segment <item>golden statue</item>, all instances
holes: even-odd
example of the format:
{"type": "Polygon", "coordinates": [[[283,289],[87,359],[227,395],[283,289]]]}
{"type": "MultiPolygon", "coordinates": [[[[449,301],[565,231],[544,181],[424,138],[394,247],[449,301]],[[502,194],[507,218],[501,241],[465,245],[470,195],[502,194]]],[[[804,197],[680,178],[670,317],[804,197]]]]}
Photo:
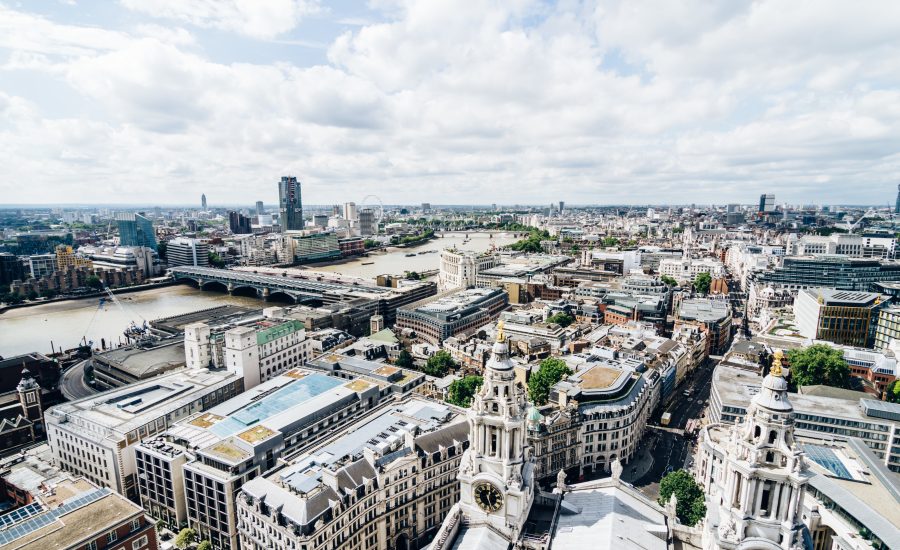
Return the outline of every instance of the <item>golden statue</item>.
{"type": "Polygon", "coordinates": [[[782,350],[779,349],[774,352],[774,357],[770,373],[774,376],[780,377],[783,376],[782,371],[782,361],[784,354],[782,350]]]}
{"type": "Polygon", "coordinates": [[[504,342],[505,338],[503,331],[504,323],[501,319],[497,325],[497,332],[496,341],[499,342],[504,342]]]}

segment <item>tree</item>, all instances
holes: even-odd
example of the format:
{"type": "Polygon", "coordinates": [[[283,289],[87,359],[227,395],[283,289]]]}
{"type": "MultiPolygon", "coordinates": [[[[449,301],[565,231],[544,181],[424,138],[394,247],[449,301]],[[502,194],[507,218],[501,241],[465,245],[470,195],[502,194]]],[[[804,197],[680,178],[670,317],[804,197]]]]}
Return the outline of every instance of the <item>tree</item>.
{"type": "Polygon", "coordinates": [[[540,362],[538,372],[533,372],[528,381],[528,389],[529,397],[534,404],[538,405],[542,405],[546,403],[548,399],[551,387],[565,377],[572,374],[572,371],[562,359],[550,357],[545,359],[540,362]]]}
{"type": "Polygon", "coordinates": [[[673,278],[667,275],[662,275],[660,278],[661,282],[669,286],[677,286],[677,281],[673,278]]]}
{"type": "Polygon", "coordinates": [[[561,311],[552,315],[547,318],[547,323],[554,323],[559,325],[564,328],[572,324],[576,320],[573,316],[565,312],[561,311]]]}
{"type": "Polygon", "coordinates": [[[601,242],[604,247],[613,247],[618,245],[620,241],[616,238],[614,237],[604,237],[601,242]]]}
{"type": "Polygon", "coordinates": [[[209,264],[214,267],[219,268],[225,268],[225,261],[215,252],[209,251],[208,256],[209,264]]]}
{"type": "Polygon", "coordinates": [[[664,506],[670,499],[674,491],[677,499],[676,514],[680,522],[691,527],[706,516],[706,508],[703,490],[686,470],[682,469],[668,473],[660,482],[659,497],[658,502],[664,506]]]}
{"type": "Polygon", "coordinates": [[[103,283],[100,278],[95,275],[91,275],[86,278],[85,282],[88,287],[99,290],[103,288],[103,283]]]}
{"type": "Polygon", "coordinates": [[[442,350],[429,357],[423,371],[424,373],[435,377],[444,377],[451,369],[455,369],[457,365],[448,351],[442,350]]]}
{"type": "Polygon", "coordinates": [[[408,280],[419,280],[421,277],[419,273],[415,271],[407,271],[405,277],[408,280]]]}
{"type": "Polygon", "coordinates": [[[197,534],[195,530],[191,528],[187,527],[179,532],[175,539],[174,543],[177,548],[182,549],[186,548],[195,541],[197,534]]]}
{"type": "Polygon", "coordinates": [[[483,376],[471,375],[453,381],[450,385],[448,391],[447,401],[452,404],[462,407],[470,407],[472,398],[478,390],[483,385],[483,376]]]}
{"type": "Polygon", "coordinates": [[[203,540],[198,545],[196,550],[212,550],[212,546],[211,542],[207,540],[203,540]]]}
{"type": "Polygon", "coordinates": [[[693,284],[694,288],[698,293],[703,294],[708,294],[711,285],[712,279],[710,274],[706,272],[700,273],[694,278],[693,284]]]}
{"type": "Polygon", "coordinates": [[[34,289],[28,291],[27,295],[27,299],[31,301],[32,301],[36,300],[39,296],[38,291],[37,293],[34,289]]]}
{"type": "Polygon", "coordinates": [[[816,344],[803,349],[795,349],[788,352],[791,380],[795,386],[824,385],[841,388],[851,388],[850,371],[841,351],[825,344],[816,344]]]}
{"type": "Polygon", "coordinates": [[[369,249],[374,248],[380,245],[379,241],[378,241],[371,239],[365,239],[363,243],[364,243],[364,247],[365,249],[369,249]]]}
{"type": "Polygon", "coordinates": [[[409,369],[414,366],[413,359],[410,353],[405,350],[401,350],[398,355],[395,365],[402,368],[409,369]]]}
{"type": "Polygon", "coordinates": [[[157,251],[159,258],[163,261],[167,261],[167,242],[164,241],[157,244],[157,251]]]}
{"type": "Polygon", "coordinates": [[[893,380],[885,389],[885,395],[884,399],[889,402],[896,403],[900,403],[900,380],[893,380]]]}

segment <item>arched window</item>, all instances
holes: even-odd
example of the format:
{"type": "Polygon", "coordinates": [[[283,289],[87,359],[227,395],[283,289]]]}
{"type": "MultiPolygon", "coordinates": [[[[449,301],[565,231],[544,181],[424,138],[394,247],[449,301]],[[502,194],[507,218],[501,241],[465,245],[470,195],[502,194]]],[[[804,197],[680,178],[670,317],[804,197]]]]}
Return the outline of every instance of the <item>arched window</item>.
{"type": "Polygon", "coordinates": [[[769,444],[773,444],[775,441],[777,437],[777,433],[775,430],[771,430],[769,435],[768,442],[769,444]]]}

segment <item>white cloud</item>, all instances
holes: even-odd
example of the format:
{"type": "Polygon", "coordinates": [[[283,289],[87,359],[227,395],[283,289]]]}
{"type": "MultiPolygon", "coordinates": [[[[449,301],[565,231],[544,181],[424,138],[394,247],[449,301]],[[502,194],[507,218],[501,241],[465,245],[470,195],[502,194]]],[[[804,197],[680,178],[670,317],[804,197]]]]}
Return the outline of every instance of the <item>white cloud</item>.
{"type": "MultiPolygon", "coordinates": [[[[9,51],[0,76],[40,71],[95,109],[49,118],[38,101],[0,85],[0,115],[10,114],[0,126],[0,192],[12,202],[44,201],[38,189],[52,187],[61,200],[184,202],[204,191],[221,202],[248,202],[273,196],[277,178],[288,171],[304,178],[307,203],[330,203],[378,193],[386,202],[544,202],[555,199],[575,203],[719,202],[748,200],[761,191],[776,189],[780,200],[883,203],[882,194],[890,195],[900,164],[900,37],[900,9],[891,4],[847,8],[842,4],[758,2],[746,5],[683,1],[646,6],[632,2],[606,2],[569,9],[532,2],[410,0],[377,4],[387,21],[364,24],[333,38],[323,65],[231,62],[220,52],[211,60],[201,35],[142,21],[130,32],[82,27],[10,10],[0,11],[0,46],[9,51]],[[22,180],[44,184],[26,188],[15,183],[22,180]]],[[[142,3],[136,10],[198,26],[222,28],[253,36],[274,36],[296,25],[296,10],[267,25],[268,14],[239,16],[256,4],[220,3],[142,3]]]]}
{"type": "Polygon", "coordinates": [[[303,17],[319,12],[320,8],[316,0],[158,0],[149,2],[142,0],[121,0],[122,4],[129,9],[159,18],[176,20],[200,27],[230,31],[255,38],[267,39],[277,36],[294,28],[303,17]]]}

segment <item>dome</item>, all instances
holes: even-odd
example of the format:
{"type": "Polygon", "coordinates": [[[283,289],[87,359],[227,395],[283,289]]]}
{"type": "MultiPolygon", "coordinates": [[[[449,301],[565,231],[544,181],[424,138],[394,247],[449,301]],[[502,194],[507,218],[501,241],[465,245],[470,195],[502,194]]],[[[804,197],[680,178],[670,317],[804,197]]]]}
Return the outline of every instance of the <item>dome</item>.
{"type": "Polygon", "coordinates": [[[764,378],[760,393],[753,397],[752,402],[757,405],[772,411],[789,412],[793,410],[787,396],[787,383],[782,377],[773,375],[771,373],[764,378]]]}
{"type": "Polygon", "coordinates": [[[542,415],[536,407],[532,405],[528,410],[527,419],[530,422],[534,422],[536,423],[541,421],[543,417],[542,415]]]}

